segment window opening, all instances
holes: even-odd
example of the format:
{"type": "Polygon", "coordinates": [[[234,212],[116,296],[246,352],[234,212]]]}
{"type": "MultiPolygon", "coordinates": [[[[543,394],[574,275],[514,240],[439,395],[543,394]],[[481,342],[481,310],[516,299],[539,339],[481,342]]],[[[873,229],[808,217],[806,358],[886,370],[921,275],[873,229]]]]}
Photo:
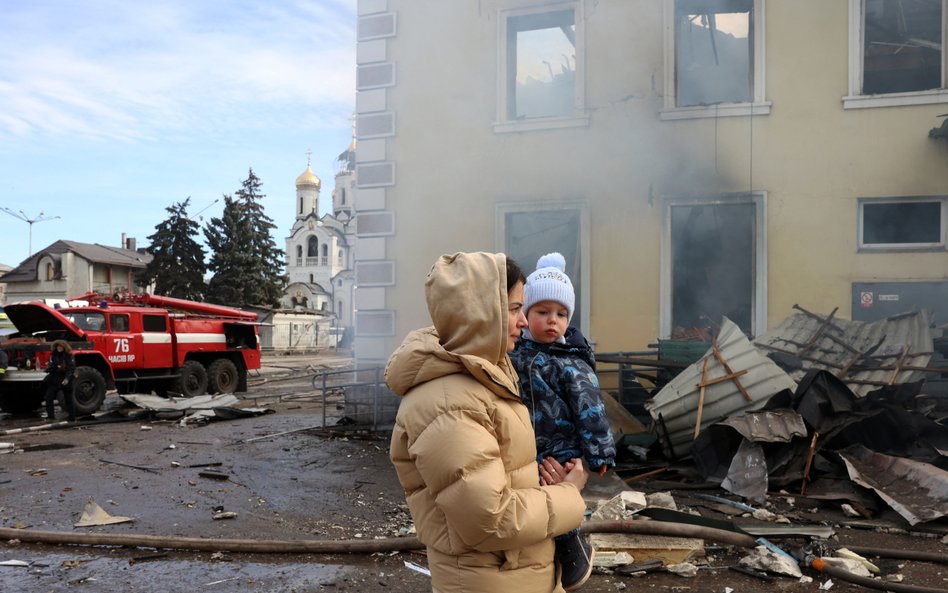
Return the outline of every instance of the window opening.
{"type": "Polygon", "coordinates": [[[941,88],[943,84],[943,0],[863,0],[863,94],[879,94],[920,91],[941,88]]]}
{"type": "Polygon", "coordinates": [[[754,0],[675,0],[675,65],[677,106],[687,106],[750,102],[754,99],[754,0]]]}
{"type": "Polygon", "coordinates": [[[129,332],[129,316],[124,314],[119,315],[110,315],[110,327],[113,332],[129,332]]]}
{"type": "Polygon", "coordinates": [[[891,201],[871,200],[861,201],[861,237],[860,246],[869,247],[910,247],[943,246],[945,242],[944,238],[945,200],[909,200],[891,201]]]}
{"type": "Polygon", "coordinates": [[[143,332],[163,332],[167,331],[167,324],[166,317],[159,315],[143,315],[142,320],[143,332]]]}
{"type": "Polygon", "coordinates": [[[514,16],[507,17],[507,52],[508,92],[507,119],[518,119],[574,115],[576,111],[576,38],[574,10],[570,9],[545,13],[514,16]]]}
{"type": "Polygon", "coordinates": [[[581,328],[583,294],[581,278],[581,212],[576,209],[557,210],[509,212],[505,214],[505,250],[519,265],[526,276],[533,272],[540,257],[551,252],[560,252],[566,260],[566,273],[570,278],[574,288],[575,295],[574,316],[569,324],[581,328]]]}
{"type": "Polygon", "coordinates": [[[712,204],[676,205],[671,207],[671,282],[672,338],[679,334],[686,335],[694,328],[710,328],[713,336],[720,324],[722,316],[726,316],[749,335],[753,335],[755,276],[756,206],[752,203],[712,204]]]}

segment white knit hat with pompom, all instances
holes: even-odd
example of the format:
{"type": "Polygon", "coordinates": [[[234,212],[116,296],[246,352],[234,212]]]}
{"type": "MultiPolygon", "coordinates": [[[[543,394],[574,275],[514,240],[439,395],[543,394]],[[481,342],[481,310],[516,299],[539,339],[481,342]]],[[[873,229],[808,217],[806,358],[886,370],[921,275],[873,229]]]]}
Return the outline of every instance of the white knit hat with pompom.
{"type": "Polygon", "coordinates": [[[553,252],[540,257],[537,263],[537,269],[527,277],[524,289],[524,309],[527,313],[533,305],[542,301],[554,301],[563,305],[568,311],[568,318],[571,319],[574,311],[575,296],[573,286],[570,279],[565,272],[566,263],[563,255],[557,252],[553,252]]]}

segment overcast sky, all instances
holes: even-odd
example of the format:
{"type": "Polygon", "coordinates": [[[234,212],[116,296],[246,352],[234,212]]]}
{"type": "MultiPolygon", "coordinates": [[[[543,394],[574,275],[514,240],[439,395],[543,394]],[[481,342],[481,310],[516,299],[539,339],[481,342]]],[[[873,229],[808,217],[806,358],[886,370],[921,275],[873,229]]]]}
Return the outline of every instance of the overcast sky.
{"type": "MultiPolygon", "coordinates": [[[[221,214],[222,195],[236,193],[251,167],[263,183],[265,210],[278,226],[275,237],[281,250],[294,218],[295,179],[306,168],[308,150],[312,150],[312,168],[323,181],[320,213],[330,208],[336,157],[349,145],[355,93],[355,0],[0,0],[0,205],[35,220],[41,214],[61,217],[32,224],[33,253],[59,239],[118,246],[123,232],[144,246],[170,205],[191,197],[191,215],[203,209],[204,221],[221,214]]],[[[29,255],[29,223],[0,211],[0,263],[15,267],[29,255]]]]}

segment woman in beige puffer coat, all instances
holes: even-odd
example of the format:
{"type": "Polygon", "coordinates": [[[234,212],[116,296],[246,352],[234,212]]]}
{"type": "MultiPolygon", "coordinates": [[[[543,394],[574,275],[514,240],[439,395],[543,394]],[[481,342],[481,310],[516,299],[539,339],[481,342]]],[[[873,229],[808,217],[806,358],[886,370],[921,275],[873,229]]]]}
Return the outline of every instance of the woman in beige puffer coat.
{"type": "Polygon", "coordinates": [[[526,409],[519,397],[517,376],[507,355],[526,323],[523,313],[523,273],[504,254],[460,253],[439,258],[426,280],[426,299],[434,326],[411,332],[390,358],[385,373],[387,385],[402,397],[393,433],[390,454],[407,499],[420,541],[426,545],[435,593],[550,593],[562,591],[553,561],[554,549],[552,537],[578,527],[586,509],[580,493],[588,477],[580,461],[561,484],[539,485],[534,432],[526,409]]]}

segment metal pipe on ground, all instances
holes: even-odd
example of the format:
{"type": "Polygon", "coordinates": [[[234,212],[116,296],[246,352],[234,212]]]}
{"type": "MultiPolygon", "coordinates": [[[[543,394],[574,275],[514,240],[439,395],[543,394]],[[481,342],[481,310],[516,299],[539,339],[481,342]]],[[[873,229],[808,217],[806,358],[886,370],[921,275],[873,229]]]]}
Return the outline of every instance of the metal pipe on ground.
{"type": "MultiPolygon", "coordinates": [[[[268,540],[220,539],[119,534],[79,533],[0,528],[0,540],[15,540],[26,543],[63,544],[95,546],[117,546],[188,550],[257,553],[287,553],[351,554],[417,550],[425,548],[415,537],[395,538],[376,540],[268,540]]],[[[750,549],[758,545],[753,536],[703,526],[657,521],[587,521],[580,526],[583,533],[625,533],[699,538],[750,549]]],[[[858,576],[841,569],[829,566],[823,560],[810,558],[807,565],[841,580],[869,588],[901,593],[948,593],[948,590],[886,582],[858,576]]]]}

